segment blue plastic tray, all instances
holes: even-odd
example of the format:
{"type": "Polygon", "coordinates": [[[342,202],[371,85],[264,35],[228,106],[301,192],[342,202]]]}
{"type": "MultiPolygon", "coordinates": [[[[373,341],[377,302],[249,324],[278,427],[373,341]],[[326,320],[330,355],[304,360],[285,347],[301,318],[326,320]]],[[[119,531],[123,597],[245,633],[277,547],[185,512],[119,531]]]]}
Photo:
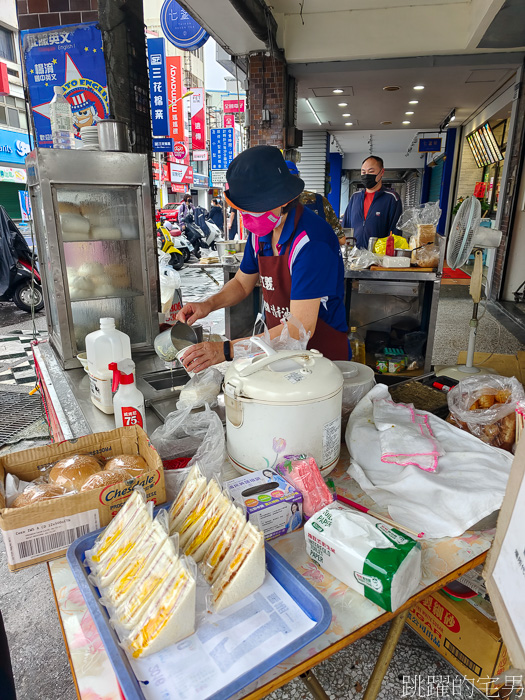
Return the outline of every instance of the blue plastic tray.
{"type": "MultiPolygon", "coordinates": [[[[258,678],[325,632],[331,623],[332,611],[326,599],[317,591],[280,556],[270,545],[266,542],[266,565],[268,570],[311,620],[316,621],[314,627],[262,662],[254,665],[251,669],[210,697],[214,700],[225,700],[258,678]]],[[[84,564],[85,552],[90,549],[101,530],[83,536],[71,544],[67,552],[67,558],[90,613],[94,621],[109,657],[122,690],[127,700],[145,700],[141,685],[135,675],[124,651],[119,645],[117,635],[109,623],[109,619],[106,609],[99,603],[99,592],[87,578],[88,572],[84,564]]]]}

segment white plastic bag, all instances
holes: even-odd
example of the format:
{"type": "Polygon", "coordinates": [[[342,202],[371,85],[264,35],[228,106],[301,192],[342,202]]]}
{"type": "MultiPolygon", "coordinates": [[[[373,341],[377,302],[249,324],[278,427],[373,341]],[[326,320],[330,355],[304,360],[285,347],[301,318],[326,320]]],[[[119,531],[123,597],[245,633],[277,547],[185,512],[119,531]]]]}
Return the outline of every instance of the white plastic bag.
{"type": "MultiPolygon", "coordinates": [[[[305,350],[311,337],[310,333],[306,331],[304,327],[300,321],[291,315],[286,318],[281,320],[282,328],[280,334],[272,339],[267,326],[263,323],[263,331],[262,338],[271,348],[277,352],[285,350],[305,350]],[[290,334],[290,325],[295,327],[298,331],[299,338],[297,339],[290,334]]],[[[260,346],[253,342],[251,338],[246,338],[234,343],[234,359],[249,357],[261,354],[263,351],[260,346]]],[[[260,314],[256,320],[255,327],[257,326],[261,318],[260,314]]]]}
{"type": "Polygon", "coordinates": [[[207,404],[211,407],[217,405],[217,397],[220,392],[223,380],[223,375],[217,368],[208,368],[192,377],[188,383],[181,389],[179,400],[176,405],[178,409],[189,407],[192,408],[198,408],[207,404]]]}
{"type": "Polygon", "coordinates": [[[170,310],[173,300],[174,295],[176,290],[180,289],[181,283],[179,273],[170,266],[170,255],[159,251],[159,279],[161,298],[162,312],[166,313],[170,310]]]}

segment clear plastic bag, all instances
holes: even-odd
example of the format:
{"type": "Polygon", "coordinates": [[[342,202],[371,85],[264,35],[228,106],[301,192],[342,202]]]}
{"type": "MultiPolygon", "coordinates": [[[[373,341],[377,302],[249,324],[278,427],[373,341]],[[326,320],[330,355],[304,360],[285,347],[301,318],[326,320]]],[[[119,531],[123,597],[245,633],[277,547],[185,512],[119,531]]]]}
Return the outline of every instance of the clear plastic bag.
{"type": "Polygon", "coordinates": [[[170,266],[170,255],[159,251],[159,279],[161,299],[161,309],[163,313],[167,313],[170,309],[173,301],[175,290],[180,289],[181,283],[179,273],[170,266]]]}
{"type": "Polygon", "coordinates": [[[440,254],[440,249],[438,245],[432,244],[424,244],[424,246],[412,252],[412,264],[413,264],[419,267],[437,268],[439,264],[440,254]]]}
{"type": "Polygon", "coordinates": [[[217,398],[220,392],[223,380],[223,375],[217,368],[209,368],[193,376],[187,384],[181,389],[179,400],[176,405],[178,409],[189,407],[192,408],[198,408],[207,404],[212,407],[217,405],[217,398]]]}
{"type": "Polygon", "coordinates": [[[410,236],[418,236],[421,232],[420,226],[427,226],[435,228],[439,221],[441,214],[441,210],[438,202],[428,202],[418,206],[405,208],[397,223],[397,228],[410,236]]]}
{"type": "Polygon", "coordinates": [[[365,249],[361,249],[356,246],[354,246],[349,253],[345,264],[349,269],[354,270],[366,269],[373,265],[381,265],[382,260],[382,256],[378,255],[374,252],[365,249]]]}
{"type": "Polygon", "coordinates": [[[317,464],[311,455],[285,455],[284,459],[275,468],[278,473],[289,483],[297,489],[303,497],[303,513],[308,519],[317,512],[333,502],[333,494],[324,482],[317,464]]]}
{"type": "MultiPolygon", "coordinates": [[[[305,329],[301,322],[291,315],[285,319],[281,319],[282,328],[280,335],[270,339],[269,328],[263,323],[262,339],[270,347],[277,352],[285,350],[304,350],[306,349],[311,336],[305,329]],[[297,329],[296,334],[300,337],[296,338],[290,333],[290,326],[294,326],[297,329]]],[[[262,348],[253,341],[252,338],[246,338],[234,343],[234,359],[250,357],[261,354],[263,352],[262,348]]],[[[256,336],[255,329],[262,317],[259,315],[255,324],[253,336],[256,336]]]]}
{"type": "Polygon", "coordinates": [[[166,488],[168,500],[174,499],[177,495],[183,482],[193,465],[198,463],[204,475],[209,478],[216,473],[221,473],[226,457],[224,428],[221,420],[215,412],[206,406],[205,410],[192,413],[189,407],[178,409],[167,416],[164,424],[154,431],[150,439],[162,459],[168,462],[178,458],[191,456],[190,461],[185,468],[165,471],[166,488]]]}
{"type": "Polygon", "coordinates": [[[451,422],[461,428],[480,438],[485,443],[511,451],[515,440],[516,428],[516,422],[515,411],[517,403],[525,398],[525,394],[522,384],[514,377],[509,378],[497,375],[477,375],[461,381],[457,386],[450,390],[447,396],[451,422]]]}

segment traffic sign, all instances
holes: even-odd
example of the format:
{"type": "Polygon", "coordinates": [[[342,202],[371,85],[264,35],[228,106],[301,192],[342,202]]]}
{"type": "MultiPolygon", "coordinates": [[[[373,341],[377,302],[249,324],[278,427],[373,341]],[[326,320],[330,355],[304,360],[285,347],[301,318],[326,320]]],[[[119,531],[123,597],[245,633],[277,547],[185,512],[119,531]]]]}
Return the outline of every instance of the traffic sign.
{"type": "Polygon", "coordinates": [[[221,186],[226,183],[226,169],[220,170],[211,170],[211,182],[213,186],[221,186]]]}
{"type": "Polygon", "coordinates": [[[234,155],[234,128],[212,128],[210,137],[211,145],[211,166],[212,170],[226,170],[233,159],[234,155]]]}

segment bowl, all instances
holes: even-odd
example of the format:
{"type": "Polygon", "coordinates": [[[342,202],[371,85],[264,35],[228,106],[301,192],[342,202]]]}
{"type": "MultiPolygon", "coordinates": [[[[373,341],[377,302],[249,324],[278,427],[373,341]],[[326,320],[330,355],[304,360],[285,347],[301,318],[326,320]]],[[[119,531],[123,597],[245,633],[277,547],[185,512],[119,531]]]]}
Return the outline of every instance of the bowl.
{"type": "Polygon", "coordinates": [[[77,355],[77,359],[79,360],[83,367],[83,368],[87,374],[88,370],[87,352],[86,354],[86,352],[82,352],[78,354],[77,355]]]}
{"type": "Polygon", "coordinates": [[[233,241],[215,241],[218,256],[222,259],[223,255],[239,253],[243,252],[247,241],[231,240],[233,241]]]}
{"type": "Polygon", "coordinates": [[[395,256],[398,257],[411,258],[412,252],[410,249],[396,248],[395,251],[395,256]]]}

